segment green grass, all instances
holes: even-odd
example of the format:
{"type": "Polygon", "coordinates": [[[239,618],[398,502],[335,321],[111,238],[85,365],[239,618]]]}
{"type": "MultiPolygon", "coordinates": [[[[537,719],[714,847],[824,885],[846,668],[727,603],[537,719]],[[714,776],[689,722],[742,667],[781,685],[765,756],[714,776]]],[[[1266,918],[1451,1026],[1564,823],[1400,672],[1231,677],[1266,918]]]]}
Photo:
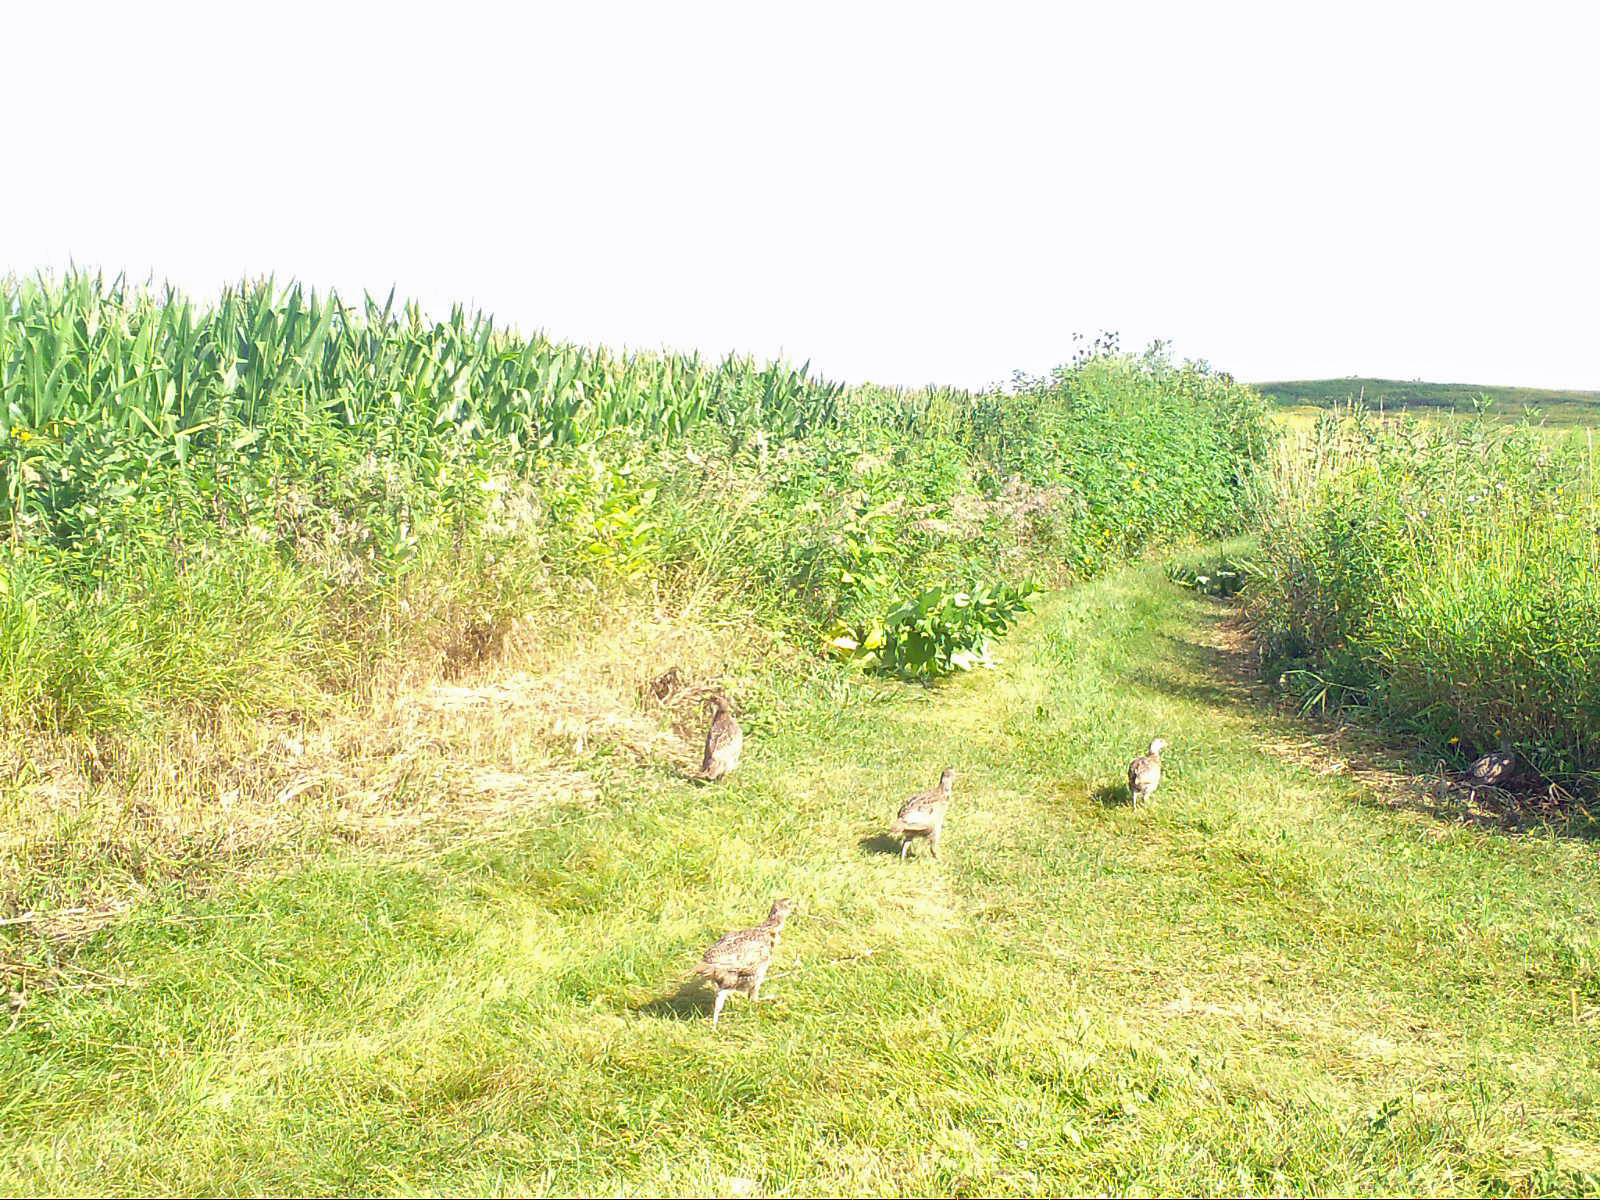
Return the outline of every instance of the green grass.
{"type": "Polygon", "coordinates": [[[1518,421],[1532,408],[1546,425],[1565,428],[1600,426],[1600,391],[1588,391],[1410,381],[1350,377],[1333,379],[1255,383],[1253,387],[1289,413],[1305,408],[1336,408],[1356,399],[1375,409],[1410,412],[1415,415],[1470,416],[1479,398],[1490,400],[1492,416],[1518,421]]]}
{"type": "Polygon", "coordinates": [[[754,701],[747,761],[726,786],[704,787],[591,746],[583,763],[605,782],[597,803],[559,806],[407,858],[335,845],[292,873],[242,879],[200,902],[170,891],[67,957],[64,976],[81,990],[34,991],[0,1044],[0,1185],[23,1192],[644,1194],[1346,1193],[1600,1193],[1600,1056],[1589,1020],[1600,998],[1593,848],[1554,833],[1514,838],[1386,808],[1353,781],[1286,762],[1265,747],[1296,732],[1225,687],[1213,641],[1227,608],[1167,582],[1154,564],[1052,596],[999,647],[1003,665],[929,690],[886,684],[812,690],[774,685],[754,701]],[[727,928],[758,921],[779,894],[800,901],[760,1006],[734,1001],[714,1034],[700,1000],[677,989],[702,947],[727,928]],[[941,861],[901,861],[874,843],[902,796],[929,785],[948,762],[960,771],[941,861]],[[1123,765],[1157,733],[1171,740],[1167,779],[1147,810],[1117,802],[1123,765]]]}

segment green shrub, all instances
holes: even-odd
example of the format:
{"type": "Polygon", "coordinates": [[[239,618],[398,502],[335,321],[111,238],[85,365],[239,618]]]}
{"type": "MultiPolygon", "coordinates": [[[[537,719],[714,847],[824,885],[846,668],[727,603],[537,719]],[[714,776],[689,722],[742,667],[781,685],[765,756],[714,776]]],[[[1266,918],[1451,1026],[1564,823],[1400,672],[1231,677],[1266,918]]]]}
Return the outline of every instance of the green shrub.
{"type": "Polygon", "coordinates": [[[1029,582],[1018,586],[999,583],[958,589],[935,585],[894,607],[880,621],[857,626],[835,625],[827,643],[854,663],[902,678],[924,680],[990,663],[990,641],[1010,627],[1037,589],[1029,582]]]}

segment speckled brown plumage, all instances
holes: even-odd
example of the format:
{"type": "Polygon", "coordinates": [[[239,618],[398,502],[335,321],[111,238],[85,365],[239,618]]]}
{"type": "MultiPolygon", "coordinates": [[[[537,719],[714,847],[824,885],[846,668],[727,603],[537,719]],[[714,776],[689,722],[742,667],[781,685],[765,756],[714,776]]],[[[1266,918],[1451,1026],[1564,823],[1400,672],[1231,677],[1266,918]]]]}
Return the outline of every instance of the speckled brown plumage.
{"type": "Polygon", "coordinates": [[[946,768],[943,772],[939,784],[935,789],[914,795],[902,805],[888,832],[902,836],[902,859],[906,857],[909,846],[914,838],[926,838],[930,854],[937,859],[937,847],[946,813],[951,797],[955,772],[953,768],[946,768]]]}
{"type": "Polygon", "coordinates": [[[780,899],[772,907],[766,920],[757,927],[734,931],[722,937],[707,950],[694,973],[706,977],[717,990],[711,1023],[716,1026],[728,994],[737,990],[747,994],[754,1003],[759,997],[759,990],[769,968],[772,955],[794,903],[788,899],[780,899]]]}
{"type": "Polygon", "coordinates": [[[1503,785],[1511,777],[1516,765],[1516,756],[1510,749],[1504,748],[1484,755],[1471,764],[1467,770],[1468,781],[1473,785],[1494,787],[1503,785]]]}
{"type": "Polygon", "coordinates": [[[1128,783],[1131,803],[1136,805],[1142,800],[1148,799],[1160,782],[1162,773],[1161,754],[1167,744],[1162,738],[1153,740],[1147,753],[1134,759],[1128,766],[1128,783]]]}
{"type": "Polygon", "coordinates": [[[739,725],[732,715],[730,702],[725,696],[716,695],[707,702],[716,708],[707,733],[702,765],[697,775],[701,778],[714,781],[725,776],[737,766],[742,748],[743,734],[739,725]]]}

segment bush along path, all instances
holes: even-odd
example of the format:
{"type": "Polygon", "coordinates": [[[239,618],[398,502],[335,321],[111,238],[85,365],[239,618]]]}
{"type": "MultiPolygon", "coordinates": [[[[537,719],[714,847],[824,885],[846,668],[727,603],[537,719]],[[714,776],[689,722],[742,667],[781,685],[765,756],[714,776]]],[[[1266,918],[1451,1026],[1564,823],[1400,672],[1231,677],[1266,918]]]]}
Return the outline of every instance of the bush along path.
{"type": "Polygon", "coordinates": [[[287,874],[243,880],[202,902],[153,904],[73,952],[78,989],[33,990],[0,1041],[0,1182],[15,1192],[790,1194],[1278,1193],[1565,1194],[1600,1192],[1600,952],[1594,846],[1574,838],[1507,835],[1394,810],[1359,784],[1275,756],[1292,723],[1252,708],[1218,677],[1214,637],[1229,608],[1167,582],[1153,564],[1045,598],[998,647],[998,665],[931,690],[886,684],[775,698],[728,781],[697,786],[669,770],[614,761],[596,801],[548,810],[421,857],[338,847],[287,874]],[[734,996],[715,1031],[689,973],[715,936],[760,921],[778,897],[797,901],[757,1005],[734,996]],[[901,800],[933,785],[946,765],[958,772],[937,861],[883,836],[901,800]],[[1169,742],[1160,789],[1137,811],[1125,804],[1125,766],[1158,735],[1169,742]]]}

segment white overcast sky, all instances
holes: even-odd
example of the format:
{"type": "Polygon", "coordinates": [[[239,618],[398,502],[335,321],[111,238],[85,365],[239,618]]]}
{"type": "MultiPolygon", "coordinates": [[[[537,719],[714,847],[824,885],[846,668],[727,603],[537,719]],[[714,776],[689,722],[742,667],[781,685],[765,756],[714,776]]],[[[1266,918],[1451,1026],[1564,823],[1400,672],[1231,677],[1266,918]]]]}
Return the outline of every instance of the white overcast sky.
{"type": "Polygon", "coordinates": [[[0,154],[0,272],[84,264],[169,279],[204,295],[249,273],[414,296],[433,309],[467,301],[521,328],[584,341],[782,354],[849,382],[981,384],[1069,359],[1074,331],[1120,330],[1125,347],[1167,337],[1178,351],[1255,380],[1352,374],[1600,389],[1600,5],[1355,3],[731,3],[226,3],[0,1],[0,49],[8,113],[0,154]]]}

